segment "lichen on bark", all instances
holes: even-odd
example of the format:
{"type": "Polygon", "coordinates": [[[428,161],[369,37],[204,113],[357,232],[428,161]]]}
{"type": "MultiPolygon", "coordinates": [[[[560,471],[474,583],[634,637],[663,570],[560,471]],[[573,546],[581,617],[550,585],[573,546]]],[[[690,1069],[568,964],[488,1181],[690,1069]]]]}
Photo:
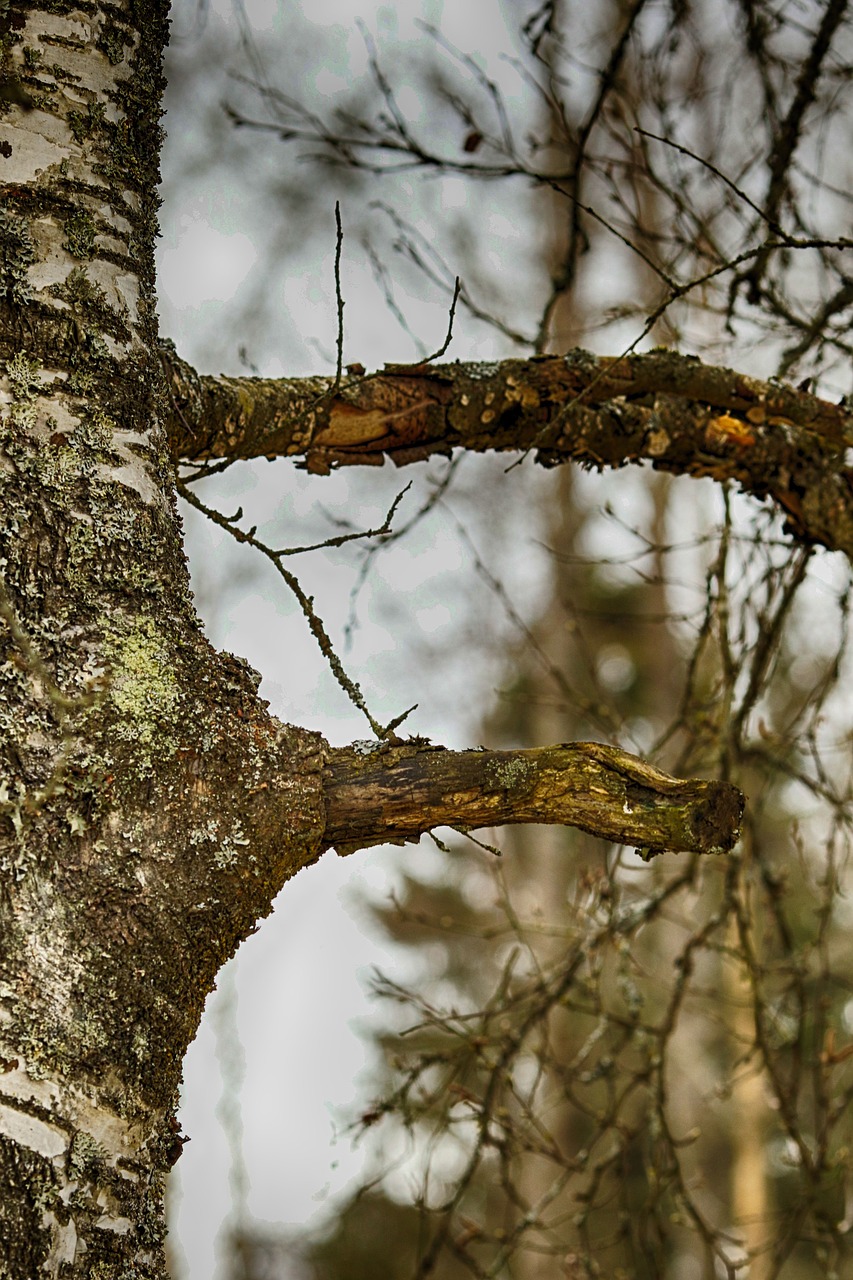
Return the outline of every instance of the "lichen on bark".
{"type": "Polygon", "coordinates": [[[2,571],[0,675],[0,933],[0,1239],[17,1242],[4,1259],[10,1275],[163,1276],[162,1184],[175,1152],[174,1108],[181,1063],[218,968],[268,908],[285,877],[315,856],[322,827],[317,737],[277,728],[251,686],[240,685],[203,638],[192,605],[162,427],[162,384],[157,354],[153,262],[165,6],[155,3],[125,9],[52,5],[21,10],[20,43],[51,56],[29,59],[20,74],[39,111],[6,110],[0,122],[3,155],[0,236],[0,552],[2,571]]]}

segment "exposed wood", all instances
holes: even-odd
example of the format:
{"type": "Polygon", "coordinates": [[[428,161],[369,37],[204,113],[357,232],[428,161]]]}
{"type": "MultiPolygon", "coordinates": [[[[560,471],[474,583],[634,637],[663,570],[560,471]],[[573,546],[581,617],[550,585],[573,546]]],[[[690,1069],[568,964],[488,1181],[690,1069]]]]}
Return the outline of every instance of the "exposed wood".
{"type": "Polygon", "coordinates": [[[613,842],[637,845],[649,856],[665,851],[728,852],[739,834],[744,798],[739,790],[727,782],[675,779],[620,749],[596,743],[575,743],[531,750],[505,751],[475,750],[456,752],[415,741],[398,745],[358,744],[331,752],[325,773],[326,827],[323,842],[343,855],[373,844],[414,840],[434,826],[449,825],[468,830],[509,823],[555,823],[576,827],[613,842]]]}
{"type": "Polygon", "coordinates": [[[667,472],[734,481],[758,499],[771,498],[784,514],[791,532],[802,542],[841,550],[853,559],[853,471],[846,463],[846,446],[853,441],[853,415],[846,404],[833,405],[799,389],[762,381],[667,350],[615,359],[575,350],[563,356],[487,363],[388,367],[383,373],[345,378],[276,379],[202,377],[169,352],[163,352],[174,398],[169,430],[173,457],[199,462],[212,459],[290,456],[301,459],[309,470],[321,473],[342,465],[379,465],[390,457],[398,466],[463,447],[469,450],[532,450],[545,466],[571,461],[598,468],[644,461],[667,472]]]}

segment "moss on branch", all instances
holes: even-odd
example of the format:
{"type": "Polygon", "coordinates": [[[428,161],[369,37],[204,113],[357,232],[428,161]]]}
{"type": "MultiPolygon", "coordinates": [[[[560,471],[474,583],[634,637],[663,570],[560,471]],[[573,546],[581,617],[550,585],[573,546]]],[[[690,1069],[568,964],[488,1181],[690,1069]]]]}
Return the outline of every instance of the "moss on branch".
{"type": "Polygon", "coordinates": [[[664,851],[729,852],[738,837],[744,802],[741,791],[727,782],[676,779],[618,748],[596,743],[575,743],[531,750],[454,752],[416,740],[402,745],[360,744],[331,752],[325,771],[324,787],[327,815],[323,844],[345,854],[374,844],[415,840],[435,826],[446,825],[469,830],[508,823],[547,823],[574,826],[606,840],[638,846],[650,856],[664,851]]]}

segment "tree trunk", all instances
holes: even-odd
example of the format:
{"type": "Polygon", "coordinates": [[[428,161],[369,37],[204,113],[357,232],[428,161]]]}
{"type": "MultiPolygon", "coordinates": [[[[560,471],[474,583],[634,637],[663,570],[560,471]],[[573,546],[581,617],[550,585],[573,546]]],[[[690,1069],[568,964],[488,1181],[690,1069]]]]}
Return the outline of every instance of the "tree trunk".
{"type": "Polygon", "coordinates": [[[156,3],[141,11],[11,10],[14,65],[30,50],[26,105],[10,106],[0,128],[2,151],[0,354],[3,363],[0,471],[4,631],[0,685],[0,864],[2,868],[0,994],[0,1252],[7,1276],[163,1275],[163,1176],[181,1150],[174,1113],[182,1060],[217,970],[268,907],[284,879],[317,855],[324,824],[321,739],[270,720],[244,667],[211,652],[193,611],[163,432],[162,376],[156,355],[152,249],[156,225],[162,48],[166,34],[166,7],[156,3]]]}

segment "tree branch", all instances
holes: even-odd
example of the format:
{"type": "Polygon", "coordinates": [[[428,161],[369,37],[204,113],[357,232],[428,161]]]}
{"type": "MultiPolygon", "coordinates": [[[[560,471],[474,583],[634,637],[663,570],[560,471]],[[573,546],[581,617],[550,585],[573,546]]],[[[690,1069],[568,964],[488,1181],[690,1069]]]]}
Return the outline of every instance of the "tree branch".
{"type": "Polygon", "coordinates": [[[538,461],[549,466],[573,460],[596,468],[646,460],[662,471],[734,481],[758,499],[771,498],[785,514],[790,531],[801,542],[842,550],[853,560],[853,470],[845,465],[845,446],[853,440],[853,415],[845,404],[832,405],[804,391],[701,363],[695,358],[664,350],[622,358],[598,357],[576,349],[563,356],[476,364],[390,366],[381,374],[352,377],[337,387],[333,378],[277,379],[201,377],[171,353],[163,352],[174,401],[168,427],[173,457],[198,462],[227,458],[299,456],[310,471],[323,473],[338,465],[380,465],[388,456],[399,466],[462,447],[473,451],[535,449],[538,461]]]}
{"type": "Polygon", "coordinates": [[[618,748],[595,743],[575,743],[531,750],[503,751],[472,750],[456,752],[415,740],[397,745],[364,743],[330,751],[324,773],[326,825],[322,843],[343,855],[371,845],[415,840],[436,825],[470,829],[509,823],[547,823],[574,826],[606,840],[639,846],[649,857],[663,851],[729,852],[738,837],[744,802],[742,792],[725,781],[677,780],[618,748]]]}

